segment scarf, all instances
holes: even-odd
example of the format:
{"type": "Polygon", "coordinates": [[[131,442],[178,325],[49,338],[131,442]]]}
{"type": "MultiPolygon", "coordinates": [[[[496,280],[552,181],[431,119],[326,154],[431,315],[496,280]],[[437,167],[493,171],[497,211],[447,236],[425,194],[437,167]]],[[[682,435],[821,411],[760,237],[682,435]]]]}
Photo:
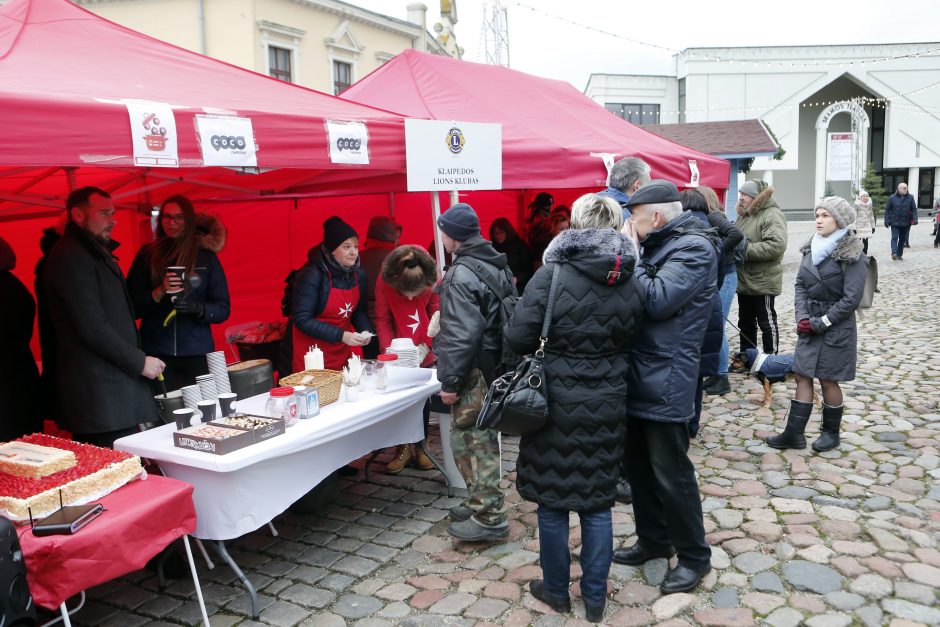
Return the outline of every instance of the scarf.
{"type": "Polygon", "coordinates": [[[811,244],[811,252],[813,264],[817,266],[830,256],[839,242],[848,232],[848,228],[843,228],[835,231],[827,237],[816,233],[813,238],[811,244]]]}

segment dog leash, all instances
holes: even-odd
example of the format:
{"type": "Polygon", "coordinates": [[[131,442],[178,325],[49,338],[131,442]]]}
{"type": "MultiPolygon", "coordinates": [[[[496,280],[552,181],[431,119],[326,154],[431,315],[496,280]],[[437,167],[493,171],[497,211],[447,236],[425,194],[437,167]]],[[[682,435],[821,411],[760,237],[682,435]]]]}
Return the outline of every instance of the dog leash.
{"type": "Polygon", "coordinates": [[[733,327],[745,341],[746,341],[754,348],[760,352],[761,348],[759,347],[747,336],[733,323],[726,317],[724,317],[725,322],[733,327]]]}

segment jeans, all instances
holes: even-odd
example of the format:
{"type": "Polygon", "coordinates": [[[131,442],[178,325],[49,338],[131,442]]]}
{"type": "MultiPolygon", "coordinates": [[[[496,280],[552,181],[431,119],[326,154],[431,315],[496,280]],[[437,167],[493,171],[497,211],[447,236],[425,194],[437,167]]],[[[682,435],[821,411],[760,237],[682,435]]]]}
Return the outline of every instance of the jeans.
{"type": "MultiPolygon", "coordinates": [[[[582,569],[581,590],[585,604],[595,607],[605,605],[607,595],[607,581],[613,554],[612,511],[608,508],[590,512],[579,512],[582,540],[580,563],[582,569]]],[[[539,529],[540,559],[545,589],[552,598],[563,600],[568,598],[568,591],[570,567],[569,536],[569,511],[539,506],[537,511],[539,529]]]]}
{"type": "Polygon", "coordinates": [[[891,251],[893,255],[899,258],[903,257],[904,245],[908,240],[910,230],[910,226],[891,226],[891,251]]]}
{"type": "Polygon", "coordinates": [[[725,376],[728,374],[729,362],[729,346],[725,321],[729,316],[731,305],[736,291],[738,280],[736,271],[733,266],[731,271],[724,275],[723,282],[719,292],[719,296],[723,318],[722,324],[723,338],[719,354],[718,375],[725,376]]]}
{"type": "Polygon", "coordinates": [[[774,308],[774,295],[756,295],[738,294],[740,342],[740,349],[743,353],[747,348],[758,347],[756,333],[758,325],[760,327],[762,338],[762,349],[765,354],[776,354],[778,349],[779,335],[777,320],[777,314],[774,308]]]}
{"type": "Polygon", "coordinates": [[[679,564],[700,571],[710,563],[711,550],[706,541],[700,496],[694,466],[688,456],[689,436],[686,424],[660,422],[636,418],[628,414],[626,445],[624,456],[629,479],[633,492],[633,505],[638,541],[644,548],[657,551],[674,547],[678,554],[679,564]]]}

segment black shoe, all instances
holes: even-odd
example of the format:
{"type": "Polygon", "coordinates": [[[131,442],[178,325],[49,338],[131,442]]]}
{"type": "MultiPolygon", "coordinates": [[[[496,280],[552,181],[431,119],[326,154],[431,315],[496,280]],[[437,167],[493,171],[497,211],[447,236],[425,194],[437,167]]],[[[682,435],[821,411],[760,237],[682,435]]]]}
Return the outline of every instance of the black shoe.
{"type": "Polygon", "coordinates": [[[585,603],[585,616],[587,621],[595,623],[602,622],[605,613],[606,603],[596,606],[591,606],[585,603]]]}
{"type": "Polygon", "coordinates": [[[818,452],[823,452],[838,448],[840,441],[839,435],[844,406],[833,407],[823,404],[821,433],[819,438],[812,443],[812,449],[818,452]]]}
{"type": "Polygon", "coordinates": [[[463,505],[459,505],[449,510],[449,516],[452,521],[459,522],[467,520],[471,517],[473,512],[470,508],[463,505]]]}
{"type": "Polygon", "coordinates": [[[708,395],[712,395],[714,396],[727,394],[731,392],[731,387],[727,376],[716,376],[711,384],[706,384],[703,389],[708,395]]]}
{"type": "Polygon", "coordinates": [[[452,536],[460,540],[468,542],[493,542],[501,540],[508,536],[509,532],[508,522],[506,521],[493,525],[484,524],[472,516],[465,520],[451,523],[448,527],[448,533],[452,536]]]}
{"type": "Polygon", "coordinates": [[[783,433],[766,438],[767,445],[778,450],[793,449],[805,449],[806,443],[804,432],[813,407],[813,403],[792,400],[787,418],[787,422],[783,433]]]}
{"type": "Polygon", "coordinates": [[[702,570],[695,570],[680,564],[675,568],[668,571],[660,587],[663,594],[671,594],[691,591],[699,585],[701,581],[711,570],[711,565],[706,565],[702,570]]]}
{"type": "Polygon", "coordinates": [[[703,388],[707,388],[713,386],[716,382],[716,380],[720,377],[716,376],[709,376],[704,379],[703,384],[703,388]]]}
{"type": "Polygon", "coordinates": [[[561,599],[550,597],[544,587],[544,581],[539,579],[530,580],[529,588],[533,597],[542,602],[550,606],[556,613],[569,613],[571,609],[570,597],[561,599]]]}
{"type": "Polygon", "coordinates": [[[615,501],[626,504],[631,504],[633,501],[632,489],[630,484],[626,478],[622,477],[617,481],[615,501]]]}
{"type": "Polygon", "coordinates": [[[661,558],[669,559],[675,555],[675,551],[671,546],[665,549],[653,550],[648,550],[643,547],[638,542],[630,547],[615,550],[613,554],[613,561],[619,564],[635,566],[641,565],[650,560],[661,558]]]}

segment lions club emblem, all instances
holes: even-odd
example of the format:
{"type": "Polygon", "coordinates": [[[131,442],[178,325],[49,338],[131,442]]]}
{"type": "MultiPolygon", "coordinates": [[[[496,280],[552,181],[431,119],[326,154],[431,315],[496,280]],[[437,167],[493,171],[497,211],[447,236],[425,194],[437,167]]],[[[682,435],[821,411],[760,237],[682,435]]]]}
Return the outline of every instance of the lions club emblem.
{"type": "Polygon", "coordinates": [[[459,154],[465,146],[465,137],[459,128],[454,127],[449,130],[446,139],[448,149],[454,154],[459,154]]]}

